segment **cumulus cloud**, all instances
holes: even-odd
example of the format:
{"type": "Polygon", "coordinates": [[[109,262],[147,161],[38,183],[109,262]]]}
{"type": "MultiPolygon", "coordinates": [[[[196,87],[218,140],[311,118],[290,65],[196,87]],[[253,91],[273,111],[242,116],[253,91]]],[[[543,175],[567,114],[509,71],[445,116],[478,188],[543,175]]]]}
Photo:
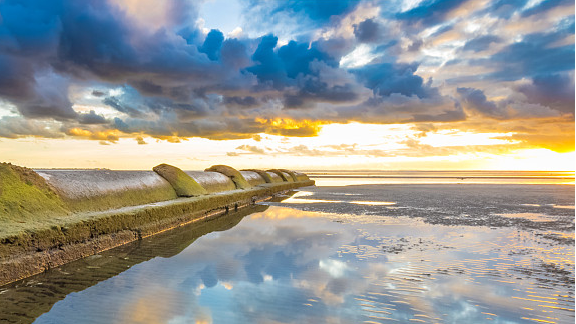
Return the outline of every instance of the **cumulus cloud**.
{"type": "Polygon", "coordinates": [[[101,115],[97,115],[93,109],[89,113],[85,114],[80,114],[78,118],[78,121],[82,124],[106,124],[108,121],[101,115]]]}
{"type": "Polygon", "coordinates": [[[457,91],[465,108],[485,116],[496,119],[519,119],[528,118],[551,117],[555,117],[560,116],[560,113],[546,106],[520,101],[514,95],[507,98],[496,102],[488,100],[483,92],[479,89],[467,88],[458,88],[457,91]]]}
{"type": "Polygon", "coordinates": [[[530,82],[519,85],[516,90],[525,95],[528,101],[538,103],[564,113],[574,113],[575,104],[574,100],[575,96],[574,73],[569,74],[552,74],[535,76],[530,82]]]}
{"type": "Polygon", "coordinates": [[[354,34],[359,41],[368,43],[377,41],[381,35],[381,26],[376,22],[372,19],[367,19],[362,22],[354,26],[354,34]]]}
{"type": "Polygon", "coordinates": [[[149,0],[136,6],[134,1],[38,1],[30,0],[25,2],[0,1],[0,98],[14,106],[19,114],[18,119],[4,119],[3,136],[75,136],[113,143],[123,136],[130,136],[140,143],[143,136],[176,141],[197,136],[215,139],[249,138],[262,133],[290,136],[316,136],[323,124],[335,122],[407,123],[460,122],[468,118],[509,120],[526,118],[543,119],[574,114],[574,15],[560,10],[574,5],[566,1],[544,1],[528,8],[525,1],[494,1],[490,2],[427,0],[410,6],[362,1],[253,1],[244,3],[245,32],[225,35],[217,29],[203,30],[197,25],[198,9],[193,2],[168,1],[152,6],[149,0]],[[113,113],[104,115],[86,109],[81,113],[75,110],[80,87],[93,101],[113,113]],[[46,131],[39,128],[44,122],[51,125],[46,131]],[[31,131],[21,129],[27,123],[31,131]],[[261,17],[251,22],[247,17],[261,17]],[[523,19],[540,22],[528,24],[523,19]]]}
{"type": "Polygon", "coordinates": [[[256,146],[246,145],[242,145],[238,147],[237,146],[236,150],[240,150],[245,151],[250,153],[259,154],[261,155],[266,154],[264,149],[256,146]]]}
{"type": "Polygon", "coordinates": [[[15,138],[27,136],[50,138],[60,138],[65,135],[60,132],[58,123],[46,121],[33,120],[20,117],[20,116],[5,116],[0,119],[0,137],[11,138],[15,138]]]}

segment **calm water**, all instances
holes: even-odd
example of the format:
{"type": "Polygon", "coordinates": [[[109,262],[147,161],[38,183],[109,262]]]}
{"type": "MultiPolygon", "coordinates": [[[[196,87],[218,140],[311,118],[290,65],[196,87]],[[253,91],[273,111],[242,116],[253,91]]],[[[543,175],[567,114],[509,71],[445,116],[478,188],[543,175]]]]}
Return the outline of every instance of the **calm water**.
{"type": "Polygon", "coordinates": [[[32,323],[440,323],[574,323],[574,185],[525,185],[521,177],[516,184],[509,177],[506,184],[423,183],[408,177],[400,184],[373,184],[374,178],[351,178],[349,184],[364,180],[363,185],[345,185],[346,178],[331,178],[337,185],[304,188],[289,199],[273,202],[208,222],[184,227],[73,263],[0,289],[0,322],[32,323]]]}
{"type": "Polygon", "coordinates": [[[575,184],[575,171],[328,171],[304,171],[314,179],[319,186],[336,186],[360,184],[403,184],[407,183],[432,184],[534,184],[575,184]]]}

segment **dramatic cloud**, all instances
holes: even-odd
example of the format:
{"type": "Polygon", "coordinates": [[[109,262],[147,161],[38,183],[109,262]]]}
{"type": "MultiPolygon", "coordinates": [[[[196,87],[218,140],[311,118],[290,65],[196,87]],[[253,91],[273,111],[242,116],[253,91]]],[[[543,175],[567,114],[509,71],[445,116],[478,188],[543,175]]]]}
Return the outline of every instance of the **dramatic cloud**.
{"type": "MultiPolygon", "coordinates": [[[[140,2],[118,0],[100,1],[5,1],[0,3],[0,102],[11,106],[18,116],[2,117],[0,136],[12,138],[31,136],[51,137],[68,136],[93,139],[112,144],[122,137],[131,137],[144,144],[143,135],[176,142],[191,137],[218,139],[250,138],[261,133],[289,136],[316,136],[324,124],[357,122],[368,123],[454,123],[472,119],[488,127],[495,120],[542,120],[543,124],[551,118],[574,118],[574,3],[567,1],[470,1],[440,0],[385,2],[361,1],[243,1],[241,30],[228,34],[217,29],[205,30],[199,8],[202,4],[190,1],[140,2]]],[[[239,151],[256,152],[253,148],[245,147],[239,151]]],[[[540,132],[535,128],[525,138],[540,132]]]]}

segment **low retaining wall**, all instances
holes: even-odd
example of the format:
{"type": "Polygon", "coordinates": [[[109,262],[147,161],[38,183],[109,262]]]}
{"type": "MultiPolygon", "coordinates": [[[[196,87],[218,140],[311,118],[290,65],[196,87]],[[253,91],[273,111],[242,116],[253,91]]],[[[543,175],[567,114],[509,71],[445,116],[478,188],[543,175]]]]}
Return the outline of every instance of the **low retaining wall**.
{"type": "Polygon", "coordinates": [[[238,171],[226,166],[215,166],[204,172],[184,171],[172,166],[164,165],[151,171],[71,170],[32,170],[7,164],[0,164],[0,285],[21,279],[80,258],[86,257],[129,242],[199,220],[217,216],[243,207],[295,188],[315,184],[302,174],[299,181],[277,181],[283,179],[275,172],[266,172],[275,181],[269,182],[256,171],[238,171]],[[21,190],[26,195],[14,195],[13,190],[21,190]],[[23,204],[31,205],[38,204],[39,207],[32,208],[23,204]]]}
{"type": "Polygon", "coordinates": [[[239,172],[242,174],[242,175],[250,185],[255,186],[262,185],[267,183],[264,177],[263,177],[258,173],[254,171],[247,171],[243,170],[239,172]]]}
{"type": "Polygon", "coordinates": [[[170,183],[153,171],[123,171],[101,170],[35,170],[59,195],[73,211],[84,211],[105,210],[134,205],[138,205],[173,199],[178,197],[170,183]]]}
{"type": "Polygon", "coordinates": [[[203,187],[205,188],[208,193],[215,193],[233,190],[237,189],[234,183],[229,177],[217,172],[199,171],[188,171],[184,172],[191,177],[203,187]]]}

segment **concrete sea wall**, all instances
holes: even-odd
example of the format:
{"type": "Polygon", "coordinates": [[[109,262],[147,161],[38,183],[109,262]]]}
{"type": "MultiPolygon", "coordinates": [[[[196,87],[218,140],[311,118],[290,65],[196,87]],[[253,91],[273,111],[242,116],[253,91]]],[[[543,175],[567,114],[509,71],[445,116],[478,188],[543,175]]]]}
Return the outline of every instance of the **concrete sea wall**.
{"type": "Polygon", "coordinates": [[[134,205],[138,205],[173,199],[178,197],[170,183],[154,171],[123,171],[101,170],[35,170],[59,195],[73,211],[83,211],[104,210],[134,205]]]}
{"type": "Polygon", "coordinates": [[[288,170],[248,170],[238,171],[228,166],[216,165],[203,172],[187,171],[165,164],[154,167],[152,171],[70,170],[33,170],[0,162],[0,286],[41,272],[47,269],[186,224],[216,216],[250,205],[295,188],[315,184],[306,175],[288,170]]]}

